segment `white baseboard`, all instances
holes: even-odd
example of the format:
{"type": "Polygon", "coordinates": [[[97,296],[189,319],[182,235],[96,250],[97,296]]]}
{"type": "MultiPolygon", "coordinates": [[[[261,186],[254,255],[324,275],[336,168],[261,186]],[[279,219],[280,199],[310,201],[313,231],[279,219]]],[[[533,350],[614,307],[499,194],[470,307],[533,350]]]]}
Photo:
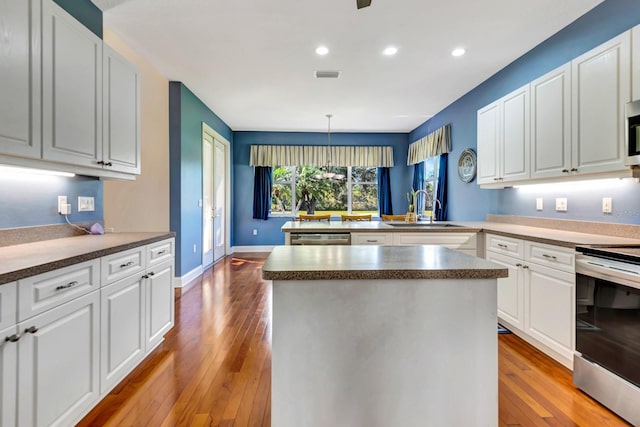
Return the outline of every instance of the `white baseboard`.
{"type": "Polygon", "coordinates": [[[231,253],[246,252],[270,252],[277,246],[273,245],[269,245],[271,246],[234,246],[231,253]]]}
{"type": "Polygon", "coordinates": [[[191,282],[202,274],[204,270],[202,265],[199,266],[180,277],[175,277],[173,283],[175,288],[180,288],[184,291],[185,289],[191,282]]]}

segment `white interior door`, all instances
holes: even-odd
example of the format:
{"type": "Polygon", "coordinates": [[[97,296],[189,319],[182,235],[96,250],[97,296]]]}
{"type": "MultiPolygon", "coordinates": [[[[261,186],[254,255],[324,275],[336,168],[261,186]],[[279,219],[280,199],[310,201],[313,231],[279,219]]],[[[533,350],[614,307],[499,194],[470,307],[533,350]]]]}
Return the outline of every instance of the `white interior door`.
{"type": "Polygon", "coordinates": [[[203,183],[202,187],[203,191],[202,197],[203,219],[202,265],[206,267],[214,262],[214,243],[213,238],[214,234],[213,207],[214,195],[213,191],[214,183],[213,173],[214,143],[214,137],[205,132],[203,135],[203,159],[202,163],[203,183]]]}
{"type": "Polygon", "coordinates": [[[226,241],[225,237],[226,211],[226,201],[227,197],[226,192],[226,180],[227,172],[226,168],[227,146],[216,138],[214,141],[214,151],[213,160],[214,164],[213,171],[213,228],[213,257],[215,261],[221,258],[225,255],[225,247],[226,241]]]}

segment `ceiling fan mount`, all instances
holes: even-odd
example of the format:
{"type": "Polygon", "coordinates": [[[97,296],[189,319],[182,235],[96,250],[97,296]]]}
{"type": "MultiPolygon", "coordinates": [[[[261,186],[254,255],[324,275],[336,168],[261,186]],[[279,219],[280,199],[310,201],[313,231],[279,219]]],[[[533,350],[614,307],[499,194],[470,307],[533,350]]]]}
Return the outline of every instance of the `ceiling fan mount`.
{"type": "Polygon", "coordinates": [[[357,4],[357,9],[361,9],[367,7],[371,5],[371,0],[356,0],[357,4]]]}

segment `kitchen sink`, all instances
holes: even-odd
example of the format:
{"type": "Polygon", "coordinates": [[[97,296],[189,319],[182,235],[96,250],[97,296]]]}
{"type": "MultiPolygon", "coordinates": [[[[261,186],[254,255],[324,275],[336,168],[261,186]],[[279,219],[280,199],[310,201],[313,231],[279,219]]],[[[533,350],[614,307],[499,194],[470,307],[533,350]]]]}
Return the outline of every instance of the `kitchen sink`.
{"type": "Polygon", "coordinates": [[[444,228],[457,227],[461,227],[461,225],[457,225],[448,223],[419,223],[395,222],[389,222],[388,225],[393,227],[408,228],[444,228]]]}

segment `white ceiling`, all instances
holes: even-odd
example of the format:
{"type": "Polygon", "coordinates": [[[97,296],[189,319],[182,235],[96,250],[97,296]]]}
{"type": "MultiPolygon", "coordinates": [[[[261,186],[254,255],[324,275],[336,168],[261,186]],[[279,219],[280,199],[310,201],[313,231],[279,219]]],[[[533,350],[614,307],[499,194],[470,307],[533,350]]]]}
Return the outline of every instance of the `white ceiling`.
{"type": "Polygon", "coordinates": [[[333,113],[332,131],[409,132],[502,68],[598,4],[600,0],[373,0],[370,7],[357,11],[355,0],[93,0],[104,12],[104,25],[109,28],[171,80],[181,81],[234,130],[293,131],[325,131],[327,127],[326,113],[333,113]],[[314,75],[315,70],[339,70],[340,79],[318,80],[314,75]],[[395,57],[385,57],[381,52],[390,44],[400,49],[395,57]],[[314,51],[320,43],[330,48],[329,56],[319,57],[314,51]],[[453,58],[450,53],[455,46],[467,49],[465,57],[453,58]]]}

